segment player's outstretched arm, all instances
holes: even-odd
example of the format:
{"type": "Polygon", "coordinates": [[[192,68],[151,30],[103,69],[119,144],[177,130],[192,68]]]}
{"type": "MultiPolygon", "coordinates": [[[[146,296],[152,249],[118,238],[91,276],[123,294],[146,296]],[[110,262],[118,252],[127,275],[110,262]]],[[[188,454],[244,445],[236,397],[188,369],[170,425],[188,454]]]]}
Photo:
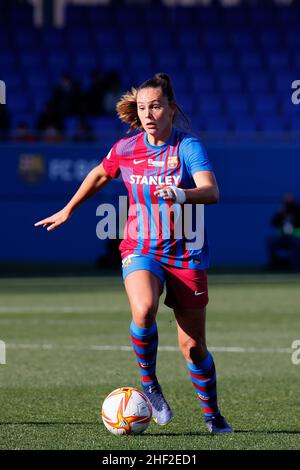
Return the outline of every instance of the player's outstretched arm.
{"type": "Polygon", "coordinates": [[[102,164],[100,164],[92,170],[88,174],[77,191],[67,205],[60,211],[56,213],[51,216],[41,220],[34,224],[35,228],[36,227],[42,226],[46,228],[48,232],[58,227],[67,221],[72,215],[76,207],[100,190],[104,186],[112,179],[105,171],[102,164]]]}

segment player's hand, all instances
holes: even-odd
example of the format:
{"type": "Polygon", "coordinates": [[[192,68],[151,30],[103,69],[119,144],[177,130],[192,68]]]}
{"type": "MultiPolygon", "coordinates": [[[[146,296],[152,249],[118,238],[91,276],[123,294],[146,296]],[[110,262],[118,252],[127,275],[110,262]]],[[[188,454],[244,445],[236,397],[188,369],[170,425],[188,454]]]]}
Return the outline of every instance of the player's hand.
{"type": "Polygon", "coordinates": [[[167,200],[174,202],[175,202],[176,198],[176,196],[171,186],[163,185],[156,187],[156,191],[154,193],[155,196],[162,199],[167,200]]]}
{"type": "Polygon", "coordinates": [[[47,231],[51,231],[64,223],[71,217],[72,213],[68,210],[65,208],[60,211],[47,218],[41,220],[34,224],[35,227],[44,226],[42,227],[47,228],[47,231]]]}
{"type": "Polygon", "coordinates": [[[155,191],[154,194],[156,197],[161,198],[168,201],[174,202],[178,202],[179,204],[183,204],[186,200],[186,195],[184,190],[175,186],[171,186],[164,185],[160,186],[157,186],[155,191]]]}

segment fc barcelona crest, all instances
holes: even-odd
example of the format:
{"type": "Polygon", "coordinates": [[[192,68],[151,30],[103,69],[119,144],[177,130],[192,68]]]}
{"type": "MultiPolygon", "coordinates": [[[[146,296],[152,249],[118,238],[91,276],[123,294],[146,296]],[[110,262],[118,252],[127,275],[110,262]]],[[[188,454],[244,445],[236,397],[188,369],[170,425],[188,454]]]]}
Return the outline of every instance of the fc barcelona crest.
{"type": "Polygon", "coordinates": [[[169,168],[176,168],[178,164],[178,158],[175,154],[175,156],[169,156],[167,160],[167,164],[169,168]]]}

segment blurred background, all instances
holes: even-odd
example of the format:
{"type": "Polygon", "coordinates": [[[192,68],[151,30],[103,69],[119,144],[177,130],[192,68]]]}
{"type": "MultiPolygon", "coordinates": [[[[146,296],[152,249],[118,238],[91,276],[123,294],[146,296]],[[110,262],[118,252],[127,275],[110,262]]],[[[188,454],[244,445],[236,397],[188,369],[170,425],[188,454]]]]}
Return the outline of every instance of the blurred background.
{"type": "Polygon", "coordinates": [[[108,201],[118,207],[118,194],[127,194],[121,181],[114,181],[77,211],[67,225],[51,234],[33,227],[34,222],[62,209],[89,170],[102,160],[116,140],[125,136],[127,129],[116,117],[115,105],[120,96],[132,86],[137,86],[158,72],[171,74],[178,103],[190,118],[192,131],[202,139],[213,165],[220,186],[221,200],[218,205],[206,208],[206,224],[208,228],[213,268],[221,270],[298,270],[300,266],[300,189],[300,105],[300,36],[300,4],[294,0],[119,0],[0,0],[0,79],[6,84],[6,104],[0,104],[0,139],[1,171],[0,199],[2,218],[0,237],[0,272],[5,275],[40,270],[75,270],[119,269],[118,241],[100,240],[96,237],[97,205],[108,201]]]}

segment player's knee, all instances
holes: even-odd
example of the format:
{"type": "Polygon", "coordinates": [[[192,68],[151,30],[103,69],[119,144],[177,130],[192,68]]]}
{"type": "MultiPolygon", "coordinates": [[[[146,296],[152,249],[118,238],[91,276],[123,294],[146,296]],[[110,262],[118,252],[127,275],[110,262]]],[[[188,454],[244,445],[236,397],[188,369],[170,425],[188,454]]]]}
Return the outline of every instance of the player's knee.
{"type": "Polygon", "coordinates": [[[188,339],[180,343],[180,348],[182,353],[186,360],[190,361],[191,362],[196,363],[204,359],[208,353],[206,344],[204,340],[199,340],[197,341],[191,338],[188,339]]]}
{"type": "Polygon", "coordinates": [[[142,328],[148,328],[154,323],[156,315],[156,311],[157,309],[155,305],[151,302],[147,302],[143,301],[145,302],[140,302],[134,305],[133,314],[133,319],[136,325],[142,328]]]}

